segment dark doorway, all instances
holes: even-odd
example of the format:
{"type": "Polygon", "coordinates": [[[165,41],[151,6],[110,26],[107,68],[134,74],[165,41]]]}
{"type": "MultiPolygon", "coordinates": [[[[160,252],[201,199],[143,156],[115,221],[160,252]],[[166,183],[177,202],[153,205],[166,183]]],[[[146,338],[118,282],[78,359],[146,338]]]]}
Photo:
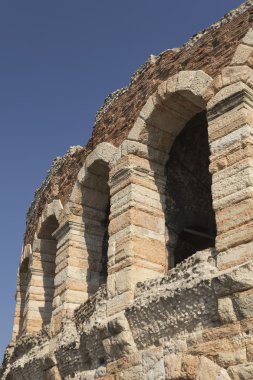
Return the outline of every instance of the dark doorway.
{"type": "Polygon", "coordinates": [[[210,152],[208,143],[207,122],[206,112],[201,112],[193,117],[186,125],[182,131],[177,137],[171,149],[169,159],[166,166],[167,181],[166,192],[166,220],[169,236],[168,248],[170,259],[170,267],[174,266],[193,254],[198,251],[215,246],[216,229],[215,216],[212,205],[211,182],[211,176],[209,172],[209,160],[210,152]]]}

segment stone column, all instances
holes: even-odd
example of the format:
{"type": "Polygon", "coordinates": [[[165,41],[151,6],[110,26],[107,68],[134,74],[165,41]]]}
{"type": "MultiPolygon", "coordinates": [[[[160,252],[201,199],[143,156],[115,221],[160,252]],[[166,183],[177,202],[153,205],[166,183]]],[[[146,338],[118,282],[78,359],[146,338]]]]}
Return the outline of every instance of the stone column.
{"type": "Polygon", "coordinates": [[[87,248],[84,236],[84,225],[81,217],[74,220],[67,220],[52,234],[57,240],[56,268],[55,273],[55,289],[53,305],[53,320],[54,332],[57,333],[60,328],[62,319],[69,310],[73,310],[88,299],[89,292],[90,290],[87,283],[88,271],[89,266],[88,261],[87,248]]]}
{"type": "Polygon", "coordinates": [[[38,331],[45,325],[50,323],[52,312],[52,305],[54,293],[55,256],[56,254],[56,240],[39,239],[35,238],[32,248],[32,257],[30,265],[30,278],[28,288],[24,318],[24,326],[23,328],[25,333],[30,333],[38,331]]]}
{"type": "Polygon", "coordinates": [[[99,211],[91,207],[89,211],[87,206],[85,206],[85,218],[81,216],[72,215],[72,219],[66,221],[55,231],[53,235],[58,241],[57,246],[55,279],[55,290],[53,306],[53,324],[55,333],[59,331],[62,319],[69,310],[73,310],[79,306],[88,299],[88,297],[96,292],[100,286],[101,260],[103,239],[105,231],[105,227],[99,223],[98,218],[99,211]]]}
{"type": "Polygon", "coordinates": [[[212,193],[213,197],[213,206],[216,214],[217,232],[216,247],[219,253],[218,258],[218,267],[222,269],[237,265],[253,258],[253,89],[252,70],[245,66],[240,67],[229,67],[223,70],[222,74],[215,82],[222,84],[221,89],[208,104],[209,139],[211,150],[211,159],[210,170],[213,175],[212,193]]]}
{"type": "Polygon", "coordinates": [[[15,299],[16,303],[15,308],[14,321],[13,330],[12,341],[16,342],[16,339],[22,332],[24,324],[24,318],[25,306],[27,287],[27,279],[28,273],[18,273],[17,285],[17,289],[15,299]]]}
{"type": "Polygon", "coordinates": [[[164,191],[165,187],[164,166],[152,163],[147,159],[131,154],[118,160],[111,169],[110,176],[111,210],[109,230],[110,237],[109,244],[108,282],[107,280],[108,294],[110,300],[108,304],[108,314],[111,315],[123,309],[130,303],[133,298],[134,287],[137,282],[142,281],[159,276],[165,273],[168,261],[165,238],[166,239],[164,211],[165,207],[165,202],[164,191]]]}
{"type": "Polygon", "coordinates": [[[32,253],[30,244],[27,244],[22,251],[18,273],[17,280],[16,302],[14,320],[13,333],[12,340],[15,341],[17,337],[21,335],[24,331],[27,306],[29,290],[30,273],[29,262],[32,253]]]}

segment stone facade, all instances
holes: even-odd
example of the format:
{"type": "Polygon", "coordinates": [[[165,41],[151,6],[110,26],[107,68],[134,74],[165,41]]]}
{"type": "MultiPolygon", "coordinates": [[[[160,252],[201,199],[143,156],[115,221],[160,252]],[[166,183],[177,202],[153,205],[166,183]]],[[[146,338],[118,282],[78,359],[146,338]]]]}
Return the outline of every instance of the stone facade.
{"type": "Polygon", "coordinates": [[[27,228],[18,273],[15,314],[12,341],[6,351],[0,377],[7,380],[94,379],[109,380],[129,379],[192,380],[253,380],[253,104],[253,0],[244,3],[216,24],[196,36],[181,48],[164,52],[158,57],[152,57],[132,78],[130,85],[109,97],[97,115],[92,137],[86,148],[72,147],[63,158],[57,159],[42,186],[37,192],[27,217],[27,228]]]}

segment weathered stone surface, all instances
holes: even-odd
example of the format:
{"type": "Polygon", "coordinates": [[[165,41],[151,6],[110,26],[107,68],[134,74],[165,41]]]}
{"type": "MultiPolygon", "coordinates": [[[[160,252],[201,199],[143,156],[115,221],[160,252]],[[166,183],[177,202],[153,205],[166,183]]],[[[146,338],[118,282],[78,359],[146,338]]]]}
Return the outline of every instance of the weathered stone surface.
{"type": "Polygon", "coordinates": [[[253,36],[251,27],[253,4],[250,0],[209,29],[196,36],[182,48],[165,52],[158,57],[152,57],[133,78],[129,87],[111,96],[97,115],[93,136],[86,148],[74,147],[62,158],[56,159],[29,212],[25,243],[19,268],[12,344],[7,349],[1,371],[2,380],[62,379],[141,380],[218,380],[253,379],[253,342],[253,202],[253,91],[252,56],[253,36]]]}
{"type": "Polygon", "coordinates": [[[221,297],[253,288],[253,279],[252,275],[253,265],[252,261],[231,270],[229,270],[217,277],[212,280],[213,287],[217,296],[221,297]]]}

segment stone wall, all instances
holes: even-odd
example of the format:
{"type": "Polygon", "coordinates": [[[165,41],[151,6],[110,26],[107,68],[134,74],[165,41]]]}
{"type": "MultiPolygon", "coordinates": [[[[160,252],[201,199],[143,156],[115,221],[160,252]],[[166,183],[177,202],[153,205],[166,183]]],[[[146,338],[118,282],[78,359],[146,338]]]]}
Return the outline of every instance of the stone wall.
{"type": "Polygon", "coordinates": [[[251,27],[253,3],[248,1],[216,24],[192,39],[180,49],[162,53],[160,57],[152,57],[133,78],[129,87],[111,96],[97,115],[93,136],[86,148],[74,147],[61,159],[57,159],[37,195],[29,212],[24,248],[20,262],[12,343],[7,348],[0,377],[7,380],[29,379],[102,379],[235,380],[249,380],[253,379],[252,278],[253,265],[252,246],[253,174],[252,170],[253,84],[253,31],[251,27]]]}
{"type": "Polygon", "coordinates": [[[253,371],[252,354],[253,337],[252,332],[253,313],[249,305],[253,287],[252,273],[253,263],[249,262],[238,267],[221,272],[217,269],[217,255],[212,249],[197,253],[179,265],[166,276],[137,284],[133,303],[124,311],[112,317],[107,317],[108,299],[104,290],[102,290],[69,316],[64,319],[60,333],[54,338],[46,328],[35,335],[24,335],[15,345],[7,350],[3,367],[4,371],[3,379],[59,379],[162,379],[251,379],[253,371]]]}

